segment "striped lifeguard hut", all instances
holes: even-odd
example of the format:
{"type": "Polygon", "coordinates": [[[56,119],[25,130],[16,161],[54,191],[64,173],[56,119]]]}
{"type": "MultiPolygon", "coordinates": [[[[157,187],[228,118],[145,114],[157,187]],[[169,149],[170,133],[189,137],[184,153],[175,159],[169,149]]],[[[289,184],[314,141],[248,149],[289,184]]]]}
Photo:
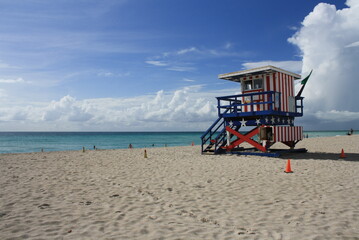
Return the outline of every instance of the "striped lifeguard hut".
{"type": "Polygon", "coordinates": [[[306,151],[306,149],[294,149],[296,143],[303,139],[303,127],[299,126],[294,126],[295,117],[299,117],[303,116],[303,98],[301,94],[310,75],[302,80],[302,87],[299,92],[295,95],[294,81],[300,79],[300,75],[272,66],[266,66],[262,67],[218,75],[222,79],[237,82],[241,84],[242,94],[236,95],[217,97],[218,118],[206,132],[201,136],[202,144],[202,153],[209,153],[216,154],[228,152],[234,152],[245,155],[254,155],[279,156],[281,152],[269,149],[275,142],[281,142],[290,148],[285,151],[306,151]],[[245,148],[240,145],[245,142],[252,146],[245,148]],[[244,133],[242,127],[253,128],[244,133]]]}

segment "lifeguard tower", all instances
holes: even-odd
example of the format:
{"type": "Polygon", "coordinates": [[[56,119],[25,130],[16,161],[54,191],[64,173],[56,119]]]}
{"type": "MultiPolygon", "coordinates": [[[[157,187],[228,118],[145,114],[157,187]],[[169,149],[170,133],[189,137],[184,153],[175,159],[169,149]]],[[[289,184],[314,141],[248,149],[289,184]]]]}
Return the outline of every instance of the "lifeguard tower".
{"type": "Polygon", "coordinates": [[[288,151],[306,151],[306,149],[294,149],[296,143],[303,139],[303,128],[300,126],[294,126],[295,117],[299,117],[303,116],[303,98],[301,94],[304,88],[306,82],[310,75],[302,81],[303,85],[299,92],[295,97],[294,88],[294,81],[300,79],[300,75],[272,66],[266,66],[262,67],[218,75],[222,79],[237,82],[241,84],[242,94],[229,96],[217,97],[218,107],[218,118],[206,132],[202,136],[202,153],[206,153],[217,154],[229,152],[246,155],[260,155],[276,157],[280,155],[279,151],[269,149],[274,143],[281,142],[289,147],[288,151]],[[244,134],[242,127],[251,127],[252,129],[244,134]],[[245,142],[252,147],[246,148],[239,146],[245,142]]]}

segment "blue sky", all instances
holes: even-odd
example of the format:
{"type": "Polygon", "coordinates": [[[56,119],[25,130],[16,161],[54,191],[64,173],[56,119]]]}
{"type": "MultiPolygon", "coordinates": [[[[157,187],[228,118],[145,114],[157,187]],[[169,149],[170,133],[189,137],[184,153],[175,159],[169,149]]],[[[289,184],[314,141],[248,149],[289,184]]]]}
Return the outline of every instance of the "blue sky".
{"type": "MultiPolygon", "coordinates": [[[[316,89],[325,84],[319,79],[326,79],[328,65],[322,63],[332,58],[350,62],[358,59],[358,29],[354,24],[357,19],[358,0],[340,1],[270,1],[262,0],[252,1],[230,0],[219,1],[189,0],[174,1],[156,0],[90,0],[74,1],[66,0],[56,1],[34,0],[25,1],[13,0],[0,0],[0,100],[3,104],[0,108],[0,131],[44,130],[75,131],[203,130],[216,118],[215,96],[238,93],[240,89],[238,84],[217,79],[218,74],[269,64],[302,74],[308,73],[310,69],[314,69],[313,79],[318,78],[316,89]],[[321,43],[334,35],[339,37],[328,41],[328,47],[335,49],[339,46],[348,52],[341,51],[336,55],[326,56],[328,48],[321,48],[321,43]],[[321,53],[311,50],[315,47],[321,53]]],[[[308,91],[308,116],[299,121],[308,129],[351,128],[359,119],[355,96],[350,106],[342,106],[335,101],[323,109],[315,98],[334,97],[329,89],[323,92],[308,91]],[[348,121],[342,121],[343,113],[348,121]]],[[[357,71],[355,66],[346,66],[348,86],[351,80],[349,76],[357,71]]],[[[328,62],[332,70],[338,62],[328,62]]]]}

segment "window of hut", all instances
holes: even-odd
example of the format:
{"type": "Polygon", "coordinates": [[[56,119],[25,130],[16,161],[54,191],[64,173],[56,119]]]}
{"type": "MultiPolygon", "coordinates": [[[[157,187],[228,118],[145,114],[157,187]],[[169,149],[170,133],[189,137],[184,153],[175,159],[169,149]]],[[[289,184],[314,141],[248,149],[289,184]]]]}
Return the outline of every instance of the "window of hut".
{"type": "Polygon", "coordinates": [[[252,90],[252,80],[246,80],[248,81],[244,81],[244,88],[245,92],[247,90],[252,90]]]}
{"type": "Polygon", "coordinates": [[[262,89],[263,87],[263,80],[261,79],[255,79],[253,83],[254,83],[254,88],[252,89],[262,89]]]}

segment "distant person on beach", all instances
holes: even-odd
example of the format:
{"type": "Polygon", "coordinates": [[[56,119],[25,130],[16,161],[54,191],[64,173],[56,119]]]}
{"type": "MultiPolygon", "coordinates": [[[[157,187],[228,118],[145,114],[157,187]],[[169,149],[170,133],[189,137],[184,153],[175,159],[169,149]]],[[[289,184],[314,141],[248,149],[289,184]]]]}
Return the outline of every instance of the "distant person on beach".
{"type": "Polygon", "coordinates": [[[347,134],[348,135],[352,135],[354,131],[352,128],[351,128],[347,134]]]}

